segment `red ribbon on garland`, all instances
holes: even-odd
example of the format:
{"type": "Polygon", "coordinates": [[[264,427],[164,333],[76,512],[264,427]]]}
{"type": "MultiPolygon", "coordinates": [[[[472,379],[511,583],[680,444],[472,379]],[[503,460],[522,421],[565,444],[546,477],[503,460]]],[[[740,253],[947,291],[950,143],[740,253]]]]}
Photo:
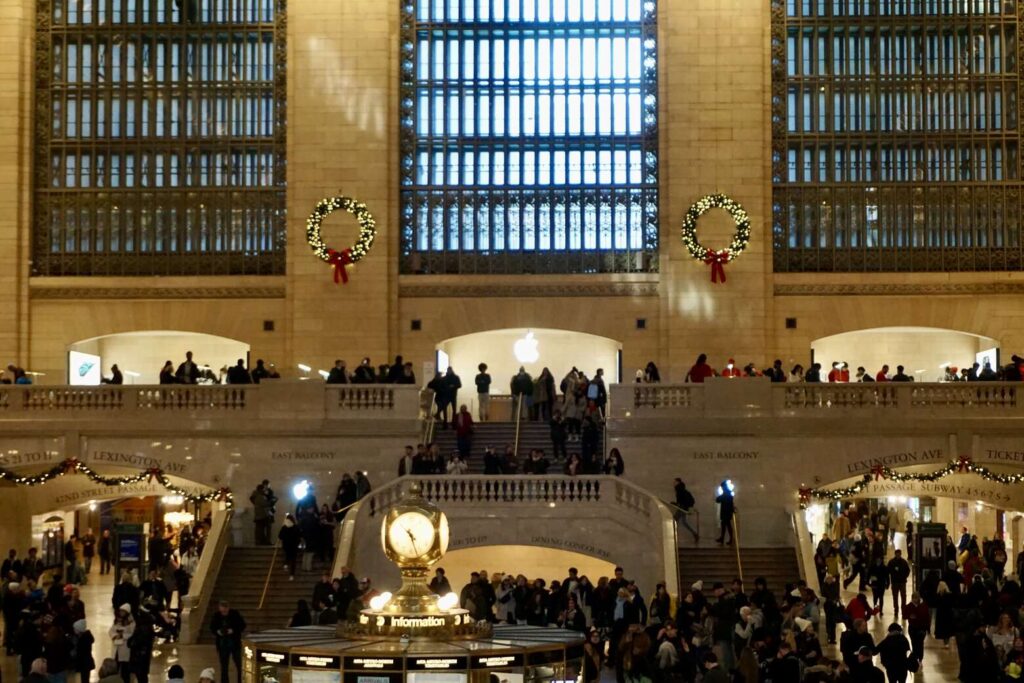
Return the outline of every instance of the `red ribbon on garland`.
{"type": "Polygon", "coordinates": [[[153,479],[158,476],[162,474],[162,470],[158,468],[154,467],[147,470],[148,478],[149,483],[152,483],[153,479]]]}
{"type": "Polygon", "coordinates": [[[718,251],[707,249],[704,262],[711,267],[711,281],[714,283],[726,283],[726,276],[723,265],[729,261],[729,253],[727,249],[718,251]]]}
{"type": "Polygon", "coordinates": [[[812,493],[812,488],[799,488],[799,497],[801,504],[805,505],[809,503],[811,499],[812,493]]]}
{"type": "Polygon", "coordinates": [[[871,472],[874,476],[876,481],[877,481],[883,478],[885,472],[885,468],[881,465],[877,465],[872,468],[871,472]]]}
{"type": "Polygon", "coordinates": [[[62,466],[63,468],[63,473],[67,474],[76,472],[78,463],[79,461],[74,458],[63,460],[62,466]]]}
{"type": "Polygon", "coordinates": [[[958,473],[966,473],[971,463],[971,459],[970,456],[960,456],[958,460],[957,469],[958,473]]]}
{"type": "Polygon", "coordinates": [[[347,265],[354,263],[351,257],[351,249],[347,248],[339,252],[333,249],[328,249],[328,263],[334,267],[334,280],[335,284],[342,283],[347,284],[349,280],[346,269],[347,265]]]}

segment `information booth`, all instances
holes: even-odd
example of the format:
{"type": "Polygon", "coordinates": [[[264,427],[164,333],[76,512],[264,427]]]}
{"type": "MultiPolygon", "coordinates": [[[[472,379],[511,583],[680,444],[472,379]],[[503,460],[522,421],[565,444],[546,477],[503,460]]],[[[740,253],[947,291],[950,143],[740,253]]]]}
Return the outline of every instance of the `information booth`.
{"type": "Polygon", "coordinates": [[[581,678],[584,652],[584,634],[569,630],[517,625],[493,625],[485,620],[475,621],[468,611],[459,607],[455,593],[439,596],[429,590],[426,579],[430,567],[446,553],[449,536],[447,518],[436,506],[423,498],[418,483],[413,482],[405,496],[386,511],[382,510],[382,551],[400,568],[402,586],[394,595],[387,591],[372,598],[356,619],[333,626],[313,626],[260,632],[243,638],[243,683],[575,683],[581,678]]]}
{"type": "Polygon", "coordinates": [[[579,632],[531,626],[496,625],[489,638],[476,640],[348,640],[339,638],[334,626],[316,626],[268,631],[248,636],[243,643],[243,683],[430,683],[549,683],[578,680],[583,666],[583,636],[579,632]]]}

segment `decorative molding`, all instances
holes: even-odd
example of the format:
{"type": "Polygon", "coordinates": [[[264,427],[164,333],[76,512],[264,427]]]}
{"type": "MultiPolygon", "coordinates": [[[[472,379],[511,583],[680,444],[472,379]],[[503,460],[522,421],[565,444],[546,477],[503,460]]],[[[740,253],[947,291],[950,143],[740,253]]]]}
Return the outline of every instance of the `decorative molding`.
{"type": "Polygon", "coordinates": [[[285,286],[252,286],[250,287],[168,287],[156,288],[134,287],[119,288],[115,287],[52,287],[30,289],[31,299],[49,299],[54,300],[77,299],[208,299],[283,299],[286,295],[285,286]]]}
{"type": "Polygon", "coordinates": [[[561,297],[565,298],[618,296],[625,297],[658,297],[658,282],[549,283],[535,284],[524,282],[513,284],[400,284],[399,296],[405,298],[512,298],[561,297]]]}
{"type": "Polygon", "coordinates": [[[940,283],[894,284],[877,283],[837,284],[833,283],[813,284],[775,284],[774,289],[774,296],[893,296],[928,295],[1024,294],[1024,281],[1016,282],[971,283],[940,283]]]}

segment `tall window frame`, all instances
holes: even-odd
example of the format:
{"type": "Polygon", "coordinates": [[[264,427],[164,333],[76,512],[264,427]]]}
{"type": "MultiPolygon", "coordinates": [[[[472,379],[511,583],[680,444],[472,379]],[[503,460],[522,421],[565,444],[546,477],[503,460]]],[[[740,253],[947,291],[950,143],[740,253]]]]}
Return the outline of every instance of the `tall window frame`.
{"type": "Polygon", "coordinates": [[[285,271],[286,0],[37,0],[34,205],[32,237],[32,276],[277,275],[285,271]]]}
{"type": "Polygon", "coordinates": [[[401,274],[621,273],[658,271],[658,175],[657,4],[651,0],[401,0],[400,134],[401,274]]]}
{"type": "Polygon", "coordinates": [[[1019,71],[1024,51],[1018,36],[1023,5],[1015,0],[772,0],[772,119],[773,249],[775,272],[963,272],[1017,270],[1024,266],[1020,132],[1022,86],[1019,71]]]}

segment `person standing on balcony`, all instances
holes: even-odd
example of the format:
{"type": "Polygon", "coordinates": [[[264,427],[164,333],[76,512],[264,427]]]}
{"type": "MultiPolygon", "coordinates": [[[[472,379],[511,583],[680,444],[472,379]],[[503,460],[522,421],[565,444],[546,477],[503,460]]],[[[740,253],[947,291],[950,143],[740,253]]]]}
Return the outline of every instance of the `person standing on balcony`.
{"type": "Polygon", "coordinates": [[[742,370],[736,366],[735,360],[733,358],[729,358],[726,366],[719,375],[726,378],[738,378],[742,376],[742,370]]]}
{"type": "Polygon", "coordinates": [[[472,447],[472,438],[474,430],[474,423],[467,406],[464,404],[459,407],[459,410],[453,421],[456,437],[458,453],[463,461],[467,461],[471,455],[472,447]]]}
{"type": "Polygon", "coordinates": [[[398,384],[411,385],[416,385],[416,377],[413,368],[413,364],[410,362],[405,362],[403,366],[402,373],[396,383],[398,384]]]}
{"type": "Polygon", "coordinates": [[[787,380],[787,375],[783,368],[781,359],[775,359],[773,366],[766,374],[769,376],[770,381],[774,383],[785,383],[787,380]]]}
{"type": "Polygon", "coordinates": [[[265,366],[263,358],[256,361],[256,367],[251,371],[251,376],[255,384],[259,384],[264,379],[271,378],[272,376],[270,371],[265,366]]]}
{"type": "Polygon", "coordinates": [[[329,372],[326,380],[326,384],[348,384],[350,380],[348,375],[345,361],[338,358],[335,362],[334,366],[329,372]]]}
{"type": "Polygon", "coordinates": [[[885,363],[875,377],[875,382],[886,382],[890,381],[888,374],[890,367],[885,363]]]}
{"type": "Polygon", "coordinates": [[[365,471],[357,471],[355,479],[356,491],[356,500],[360,500],[370,493],[372,489],[371,483],[365,471]]]}
{"type": "Polygon", "coordinates": [[[193,360],[193,355],[192,351],[186,351],[186,360],[179,365],[176,371],[175,375],[177,383],[186,384],[196,384],[200,376],[200,372],[199,368],[193,360]]]}
{"type": "Polygon", "coordinates": [[[111,366],[111,377],[108,379],[103,379],[102,384],[119,385],[123,385],[123,375],[118,366],[115,364],[111,366]]]}
{"type": "Polygon", "coordinates": [[[398,477],[412,475],[415,462],[414,455],[413,456],[414,450],[410,444],[405,447],[405,452],[399,462],[398,469],[398,477]]]}
{"type": "Polygon", "coordinates": [[[404,363],[402,355],[397,355],[393,364],[388,370],[386,377],[386,383],[396,384],[401,383],[404,373],[404,363]]]}
{"type": "Polygon", "coordinates": [[[607,398],[607,391],[604,379],[604,369],[598,368],[594,377],[591,381],[587,388],[587,399],[594,402],[602,416],[606,414],[607,398]]]}
{"type": "Polygon", "coordinates": [[[486,422],[489,418],[490,388],[492,380],[490,375],[487,372],[488,367],[486,363],[480,363],[478,367],[479,374],[474,378],[477,391],[478,405],[478,417],[481,422],[486,422]]]}
{"type": "Polygon", "coordinates": [[[618,448],[612,448],[604,464],[603,471],[605,475],[622,476],[624,472],[624,463],[618,448]]]}
{"type": "Polygon", "coordinates": [[[238,359],[236,365],[228,369],[227,374],[227,384],[252,384],[252,378],[248,370],[247,370],[243,359],[238,359]]]}
{"type": "Polygon", "coordinates": [[[703,383],[706,379],[715,375],[714,371],[708,363],[706,354],[701,353],[697,358],[695,363],[688,372],[685,378],[685,382],[692,383],[703,383]]]}
{"type": "Polygon", "coordinates": [[[910,377],[904,373],[904,366],[898,364],[896,374],[892,377],[891,381],[896,382],[909,382],[913,380],[910,377]]]}
{"type": "Polygon", "coordinates": [[[374,369],[369,358],[365,356],[357,368],[352,377],[352,383],[357,384],[371,384],[376,382],[376,377],[374,369]]]}

